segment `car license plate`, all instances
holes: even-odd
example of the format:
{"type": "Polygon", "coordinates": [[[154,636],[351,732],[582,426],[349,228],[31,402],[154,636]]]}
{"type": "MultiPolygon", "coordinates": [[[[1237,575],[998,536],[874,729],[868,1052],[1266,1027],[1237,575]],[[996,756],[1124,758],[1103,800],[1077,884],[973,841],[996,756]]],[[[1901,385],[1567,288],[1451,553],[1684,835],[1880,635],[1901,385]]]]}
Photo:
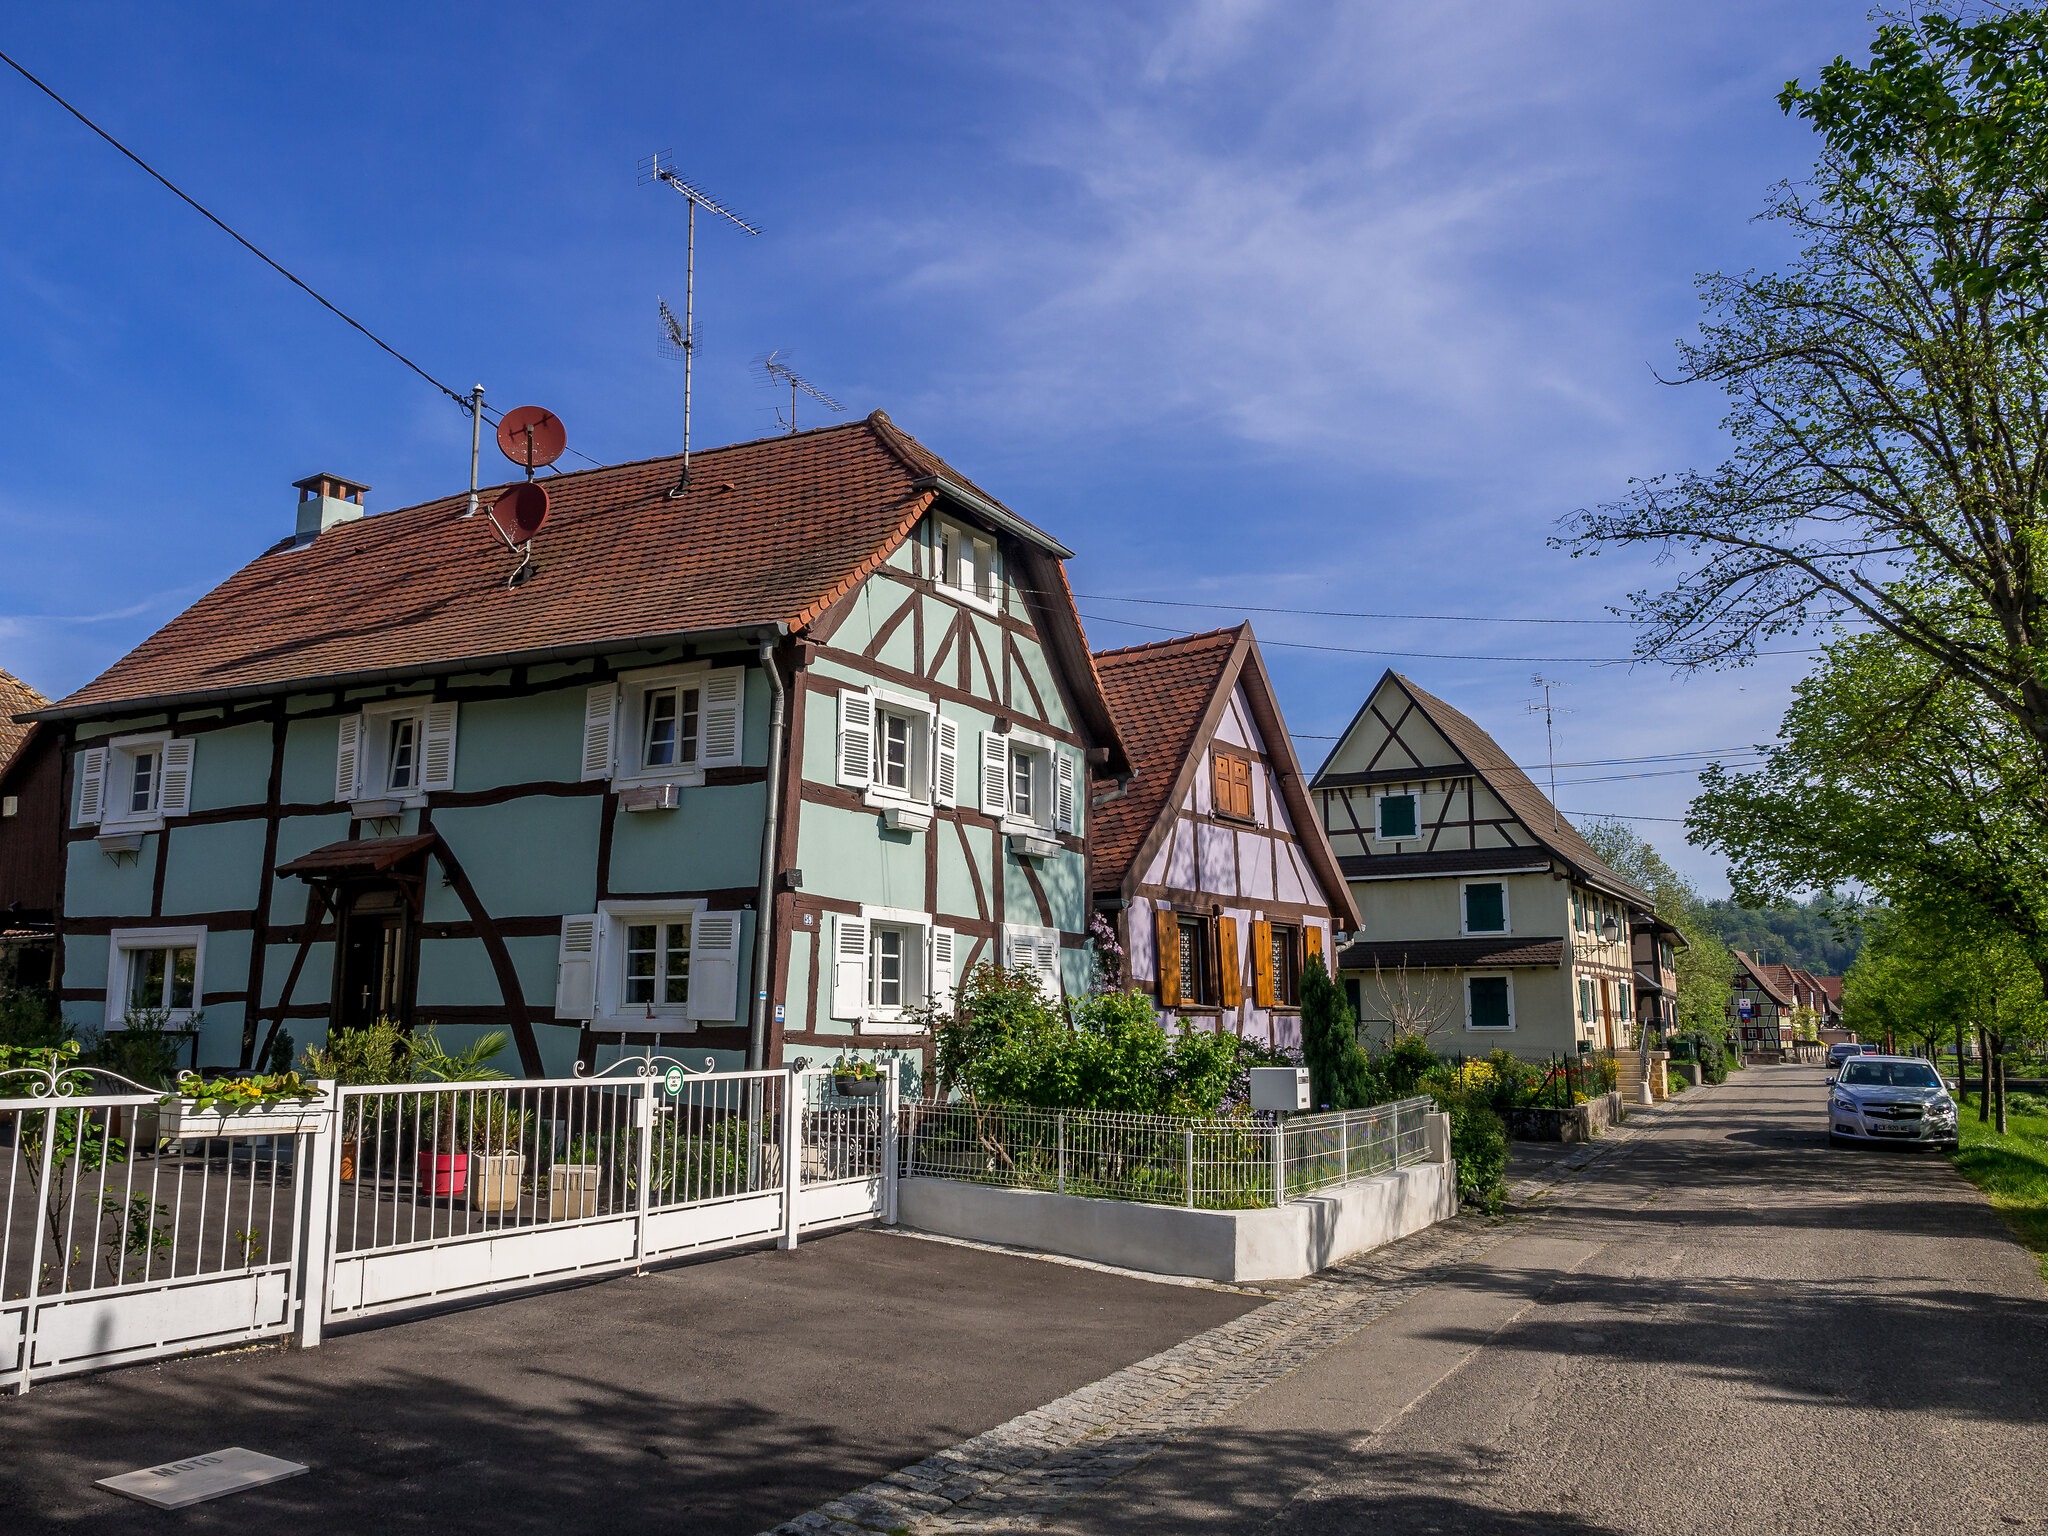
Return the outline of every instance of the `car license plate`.
{"type": "Polygon", "coordinates": [[[1869,1128],[1872,1134],[1888,1136],[1913,1136],[1918,1134],[1919,1126],[1915,1124],[1892,1124],[1872,1123],[1869,1128]]]}

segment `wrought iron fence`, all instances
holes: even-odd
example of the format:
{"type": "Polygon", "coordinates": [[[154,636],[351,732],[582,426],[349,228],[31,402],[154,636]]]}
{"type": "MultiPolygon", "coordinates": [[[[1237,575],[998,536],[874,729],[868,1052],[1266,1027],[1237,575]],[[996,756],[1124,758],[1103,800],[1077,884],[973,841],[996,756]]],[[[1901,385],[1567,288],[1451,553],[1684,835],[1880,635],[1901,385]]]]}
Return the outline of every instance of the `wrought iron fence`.
{"type": "Polygon", "coordinates": [[[1427,1115],[1435,1106],[1424,1097],[1364,1110],[1279,1118],[1261,1114],[1206,1119],[1082,1110],[1054,1110],[954,1102],[906,1106],[899,1142],[904,1174],[1201,1209],[1255,1209],[1422,1161],[1430,1155],[1427,1115]]]}

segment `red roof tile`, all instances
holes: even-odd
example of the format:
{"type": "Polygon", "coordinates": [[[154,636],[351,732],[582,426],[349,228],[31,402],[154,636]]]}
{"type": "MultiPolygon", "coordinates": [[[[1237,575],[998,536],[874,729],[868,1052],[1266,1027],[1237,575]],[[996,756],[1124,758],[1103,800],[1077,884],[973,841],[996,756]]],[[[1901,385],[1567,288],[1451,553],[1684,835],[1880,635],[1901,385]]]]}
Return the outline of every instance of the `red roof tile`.
{"type": "Polygon", "coordinates": [[[31,723],[15,721],[12,716],[45,707],[48,701],[35,690],[8,672],[0,669],[0,772],[4,772],[35,727],[31,723]]]}
{"type": "Polygon", "coordinates": [[[69,713],[148,701],[253,693],[314,681],[415,672],[721,630],[806,625],[873,571],[913,527],[936,493],[918,482],[936,474],[968,484],[877,412],[863,421],[699,452],[686,496],[667,501],[680,460],[667,457],[549,477],[551,520],[532,546],[540,574],[515,590],[504,584],[515,562],[485,519],[463,520],[466,493],[337,525],[303,547],[280,543],[233,575],[59,707],[69,713]]]}

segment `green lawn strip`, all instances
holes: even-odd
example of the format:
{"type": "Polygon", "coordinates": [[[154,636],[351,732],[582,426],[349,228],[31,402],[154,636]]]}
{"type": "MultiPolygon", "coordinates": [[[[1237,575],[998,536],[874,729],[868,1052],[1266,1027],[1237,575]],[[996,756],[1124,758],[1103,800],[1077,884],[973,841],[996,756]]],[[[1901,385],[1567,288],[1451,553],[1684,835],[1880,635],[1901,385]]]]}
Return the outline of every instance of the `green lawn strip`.
{"type": "Polygon", "coordinates": [[[2048,1115],[2008,1113],[2009,1134],[2000,1138],[1993,1123],[1979,1123],[1975,1108],[1976,1094],[1961,1095],[1960,1147],[1951,1157],[1960,1171],[1986,1192],[1990,1202],[2019,1240],[2040,1258],[2044,1280],[2048,1280],[2048,1115]]]}

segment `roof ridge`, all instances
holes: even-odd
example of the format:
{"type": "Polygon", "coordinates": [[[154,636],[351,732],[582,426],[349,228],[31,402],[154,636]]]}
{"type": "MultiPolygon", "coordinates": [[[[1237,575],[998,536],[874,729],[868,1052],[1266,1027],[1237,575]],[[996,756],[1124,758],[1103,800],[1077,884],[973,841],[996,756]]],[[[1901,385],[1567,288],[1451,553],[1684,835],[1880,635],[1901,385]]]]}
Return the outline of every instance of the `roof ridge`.
{"type": "Polygon", "coordinates": [[[1236,625],[1122,647],[1110,648],[1091,652],[1098,662],[1144,653],[1157,652],[1184,646],[1191,646],[1197,643],[1228,639],[1234,642],[1237,636],[1250,627],[1250,621],[1246,620],[1236,625]]]}

